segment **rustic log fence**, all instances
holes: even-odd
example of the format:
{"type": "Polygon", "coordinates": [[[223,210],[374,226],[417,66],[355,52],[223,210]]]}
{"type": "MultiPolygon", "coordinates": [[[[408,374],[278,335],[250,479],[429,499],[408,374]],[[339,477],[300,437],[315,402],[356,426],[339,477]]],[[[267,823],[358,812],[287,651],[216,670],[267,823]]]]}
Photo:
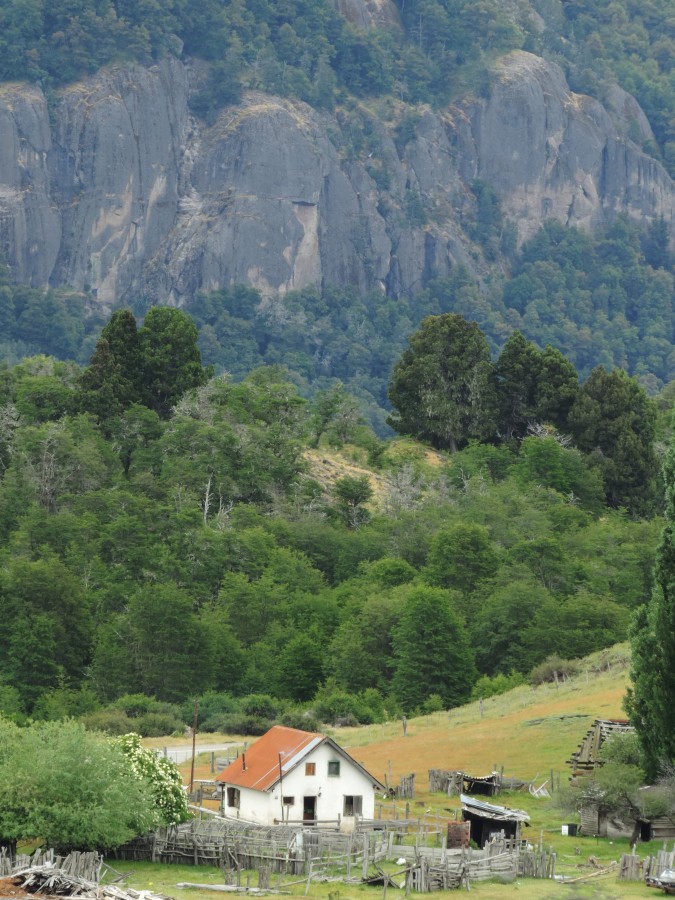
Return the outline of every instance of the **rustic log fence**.
{"type": "Polygon", "coordinates": [[[663,871],[675,868],[675,844],[672,851],[662,850],[650,855],[643,860],[636,853],[623,854],[620,861],[618,879],[628,881],[639,881],[658,878],[663,871]]]}
{"type": "Polygon", "coordinates": [[[459,887],[464,885],[468,888],[471,882],[493,879],[511,881],[518,877],[551,879],[555,876],[556,855],[553,851],[533,848],[518,842],[500,837],[495,839],[481,851],[468,848],[460,850],[447,850],[445,846],[439,851],[417,851],[407,872],[406,891],[433,891],[459,887]]]}
{"type": "Polygon", "coordinates": [[[415,794],[415,773],[410,774],[405,776],[401,776],[399,785],[396,789],[396,797],[403,799],[413,799],[415,794]]]}
{"type": "Polygon", "coordinates": [[[311,867],[315,876],[333,870],[346,872],[348,876],[363,866],[363,860],[374,861],[385,858],[388,847],[387,835],[377,831],[347,834],[316,829],[301,829],[288,826],[259,826],[222,819],[211,819],[160,829],[153,834],[133,841],[114,851],[115,858],[159,862],[219,866],[223,871],[237,872],[267,868],[274,874],[305,875],[311,867]]]}

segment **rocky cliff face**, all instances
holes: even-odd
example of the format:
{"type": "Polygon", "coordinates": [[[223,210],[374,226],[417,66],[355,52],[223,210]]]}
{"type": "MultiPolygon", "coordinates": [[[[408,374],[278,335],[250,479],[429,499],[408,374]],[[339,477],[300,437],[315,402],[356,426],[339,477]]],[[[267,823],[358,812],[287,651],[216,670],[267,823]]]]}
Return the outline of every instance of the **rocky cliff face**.
{"type": "MultiPolygon", "coordinates": [[[[94,292],[104,306],[141,296],[149,302],[183,304],[197,291],[243,281],[268,293],[324,283],[347,283],[399,292],[418,289],[431,275],[445,274],[458,260],[476,266],[477,255],[461,226],[472,211],[471,181],[476,177],[492,183],[523,240],[549,218],[591,227],[622,211],[641,220],[661,215],[672,225],[675,214],[675,186],[662,167],[626,136],[648,128],[631,97],[617,93],[610,113],[592,99],[571,93],[559,69],[521,51],[504,60],[490,98],[463,102],[440,113],[423,111],[408,142],[393,142],[393,128],[363,113],[361,127],[369,130],[368,151],[354,149],[350,119],[319,113],[303,104],[254,93],[224,112],[211,128],[194,120],[189,112],[190,71],[174,59],[152,68],[119,67],[63,91],[51,111],[39,88],[14,84],[0,86],[0,245],[18,280],[38,286],[63,284],[94,292]]],[[[387,6],[373,1],[369,7],[376,12],[387,6]]]]}

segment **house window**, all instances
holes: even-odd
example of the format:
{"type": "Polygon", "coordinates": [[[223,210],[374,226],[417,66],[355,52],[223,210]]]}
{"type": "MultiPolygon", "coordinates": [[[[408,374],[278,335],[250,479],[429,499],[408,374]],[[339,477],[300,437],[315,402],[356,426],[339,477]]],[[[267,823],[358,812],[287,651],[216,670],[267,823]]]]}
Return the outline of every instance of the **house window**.
{"type": "Polygon", "coordinates": [[[345,795],[344,800],[343,815],[346,817],[352,817],[362,814],[362,796],[358,795],[345,795]]]}
{"type": "Polygon", "coordinates": [[[240,789],[233,787],[227,787],[227,807],[240,809],[240,789]]]}
{"type": "Polygon", "coordinates": [[[294,796],[283,796],[282,801],[284,806],[292,806],[295,804],[295,800],[294,796]]]}
{"type": "Polygon", "coordinates": [[[338,777],[340,774],[340,761],[328,761],[328,769],[327,773],[329,777],[338,777]]]}
{"type": "Polygon", "coordinates": [[[305,776],[314,776],[316,773],[316,763],[309,763],[309,762],[305,764],[305,776]]]}

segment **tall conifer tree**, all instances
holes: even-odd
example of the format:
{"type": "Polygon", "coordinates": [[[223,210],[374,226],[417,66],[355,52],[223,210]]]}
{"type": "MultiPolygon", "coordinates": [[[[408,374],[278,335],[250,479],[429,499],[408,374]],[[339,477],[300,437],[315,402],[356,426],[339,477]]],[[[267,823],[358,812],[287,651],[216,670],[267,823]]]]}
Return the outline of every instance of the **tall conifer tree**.
{"type": "Polygon", "coordinates": [[[675,763],[675,473],[675,439],[673,439],[664,466],[664,478],[666,486],[666,522],[657,553],[652,596],[648,605],[639,610],[634,621],[632,633],[632,671],[633,687],[626,704],[632,721],[637,730],[646,760],[648,775],[653,778],[664,768],[675,763]]]}

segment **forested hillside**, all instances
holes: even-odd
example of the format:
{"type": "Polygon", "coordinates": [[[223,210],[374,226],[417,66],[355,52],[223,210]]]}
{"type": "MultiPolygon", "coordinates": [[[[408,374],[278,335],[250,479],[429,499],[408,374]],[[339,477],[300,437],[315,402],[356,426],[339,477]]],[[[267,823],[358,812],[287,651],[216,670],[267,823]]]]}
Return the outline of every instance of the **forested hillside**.
{"type": "MultiPolygon", "coordinates": [[[[427,319],[396,366],[391,392],[401,432],[419,433],[408,413],[407,369],[443,355],[442,376],[458,393],[476,382],[461,345],[470,339],[492,388],[473,396],[472,407],[482,409],[480,427],[453,433],[457,452],[446,454],[444,437],[422,434],[442,449],[433,452],[409,438],[383,442],[363,423],[345,389],[326,389],[308,403],[280,367],[256,368],[239,383],[201,368],[195,324],[179,310],[152,309],[140,328],[129,311],[120,311],[107,323],[86,369],[38,355],[2,371],[0,423],[0,602],[4,639],[0,668],[0,711],[20,720],[74,714],[115,731],[136,727],[151,733],[180,727],[181,705],[201,695],[206,727],[256,731],[276,717],[292,723],[343,718],[370,721],[393,713],[456,705],[478,690],[482,695],[519,681],[550,657],[573,658],[624,639],[631,612],[649,596],[654,549],[660,531],[656,461],[652,452],[657,410],[634,379],[599,369],[580,387],[574,368],[556,349],[539,350],[516,333],[493,365],[481,330],[454,314],[427,319]],[[573,431],[575,445],[542,422],[556,422],[573,431]]],[[[453,421],[453,411],[445,402],[433,421],[453,421]]],[[[543,671],[566,670],[559,658],[543,671]]]]}
{"type": "Polygon", "coordinates": [[[675,160],[674,22],[669,2],[418,0],[337,3],[328,0],[0,0],[0,618],[0,712],[19,721],[73,715],[116,732],[180,730],[200,695],[204,728],[256,733],[270,722],[373,721],[402,712],[442,708],[572,668],[571,659],[625,639],[631,613],[649,598],[663,492],[660,471],[673,399],[675,160]]]}

